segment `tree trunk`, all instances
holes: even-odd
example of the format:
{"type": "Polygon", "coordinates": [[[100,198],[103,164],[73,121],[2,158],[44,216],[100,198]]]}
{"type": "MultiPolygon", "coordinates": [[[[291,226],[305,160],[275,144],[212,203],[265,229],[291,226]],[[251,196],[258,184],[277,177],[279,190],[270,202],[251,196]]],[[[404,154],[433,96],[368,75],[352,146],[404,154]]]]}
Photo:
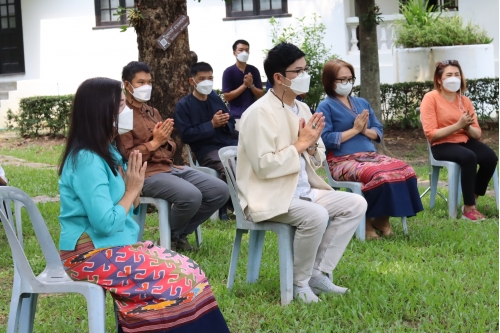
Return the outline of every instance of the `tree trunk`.
{"type": "MultiPolygon", "coordinates": [[[[377,28],[377,23],[366,24],[362,18],[370,12],[372,12],[375,5],[375,0],[356,0],[355,2],[359,20],[359,37],[361,82],[360,85],[360,96],[368,100],[380,122],[383,121],[381,110],[380,77],[378,49],[377,28]]],[[[393,155],[386,149],[383,138],[380,143],[376,145],[379,153],[387,155],[393,155]]]]}
{"type": "MultiPolygon", "coordinates": [[[[135,4],[144,17],[136,28],[139,56],[139,61],[144,62],[152,67],[153,90],[150,105],[158,109],[163,118],[173,118],[176,103],[191,91],[188,79],[191,62],[188,35],[187,29],[180,33],[166,51],[158,46],[157,40],[180,15],[187,15],[187,0],[135,0],[135,4]]],[[[174,156],[174,164],[182,165],[187,164],[187,156],[183,151],[183,144],[175,129],[172,136],[178,147],[174,156]]]]}

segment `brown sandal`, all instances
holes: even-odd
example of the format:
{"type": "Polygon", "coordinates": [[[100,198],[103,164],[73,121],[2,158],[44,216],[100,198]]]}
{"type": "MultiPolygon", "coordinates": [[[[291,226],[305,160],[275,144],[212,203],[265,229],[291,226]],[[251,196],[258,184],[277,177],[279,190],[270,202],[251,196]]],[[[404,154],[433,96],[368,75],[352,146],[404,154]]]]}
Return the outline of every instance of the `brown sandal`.
{"type": "Polygon", "coordinates": [[[367,240],[374,240],[382,238],[375,232],[373,225],[373,218],[367,218],[365,224],[365,236],[367,240]]]}

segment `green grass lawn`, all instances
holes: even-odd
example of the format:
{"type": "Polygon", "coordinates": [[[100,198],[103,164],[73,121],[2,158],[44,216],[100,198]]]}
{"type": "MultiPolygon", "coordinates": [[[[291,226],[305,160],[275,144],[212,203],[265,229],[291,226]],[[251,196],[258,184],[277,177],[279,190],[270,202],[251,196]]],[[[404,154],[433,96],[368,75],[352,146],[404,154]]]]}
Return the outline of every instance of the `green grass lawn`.
{"type": "MultiPolygon", "coordinates": [[[[336,284],[351,288],[351,292],[343,296],[334,295],[322,296],[322,302],[308,305],[296,302],[284,307],[280,305],[278,249],[276,236],[267,232],[259,281],[250,285],[245,283],[248,245],[248,236],[244,235],[234,288],[229,291],[226,286],[229,262],[235,231],[235,222],[207,222],[202,225],[203,244],[199,252],[188,255],[200,264],[208,276],[220,307],[232,332],[494,332],[498,332],[498,214],[493,196],[488,196],[480,199],[478,207],[490,219],[479,223],[447,218],[447,204],[438,196],[435,209],[429,211],[429,195],[422,198],[425,210],[416,217],[408,219],[409,235],[404,236],[400,218],[390,219],[397,237],[392,239],[363,242],[352,239],[333,275],[336,284]]],[[[77,295],[53,295],[48,297],[40,296],[35,321],[35,332],[88,332],[85,299],[77,295]]],[[[52,169],[20,170],[18,174],[13,166],[6,171],[14,186],[18,186],[33,196],[43,194],[52,196],[57,194],[57,176],[52,169]]],[[[12,284],[13,269],[9,246],[2,228],[0,229],[0,280],[0,333],[6,330],[12,284]]],[[[42,271],[44,263],[31,227],[27,222],[23,230],[27,255],[37,274],[42,271]]],[[[59,203],[38,204],[57,246],[59,236],[59,203]]],[[[145,239],[158,239],[158,215],[154,213],[147,216],[145,239]]],[[[115,332],[112,299],[107,296],[107,332],[115,332]]],[[[50,152],[43,152],[21,157],[30,161],[49,161],[48,157],[39,156],[50,152]]],[[[428,171],[426,166],[416,167],[419,178],[425,179],[428,171]]],[[[447,196],[446,187],[439,190],[447,196]]],[[[189,240],[194,243],[194,235],[189,240]]]]}

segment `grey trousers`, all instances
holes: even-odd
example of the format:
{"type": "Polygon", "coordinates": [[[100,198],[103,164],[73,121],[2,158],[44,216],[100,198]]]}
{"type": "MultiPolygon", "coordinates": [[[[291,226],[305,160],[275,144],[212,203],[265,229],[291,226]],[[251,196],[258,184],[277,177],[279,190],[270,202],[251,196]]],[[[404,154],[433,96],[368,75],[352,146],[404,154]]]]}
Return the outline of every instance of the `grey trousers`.
{"type": "Polygon", "coordinates": [[[273,221],[289,224],[297,228],[295,234],[293,245],[294,262],[293,272],[295,285],[303,287],[307,285],[312,275],[313,268],[329,274],[335,269],[355,231],[366,213],[367,203],[363,196],[356,194],[331,190],[319,190],[312,202],[293,198],[288,212],[269,219],[273,221]]]}
{"type": "Polygon", "coordinates": [[[153,175],[145,179],[143,189],[143,195],[149,197],[160,198],[165,200],[172,204],[171,211],[169,218],[171,230],[171,238],[176,239],[180,237],[184,237],[195,231],[198,226],[204,222],[216,211],[227,202],[229,195],[227,184],[216,178],[186,166],[182,169],[172,168],[172,172],[164,172],[153,175]]]}

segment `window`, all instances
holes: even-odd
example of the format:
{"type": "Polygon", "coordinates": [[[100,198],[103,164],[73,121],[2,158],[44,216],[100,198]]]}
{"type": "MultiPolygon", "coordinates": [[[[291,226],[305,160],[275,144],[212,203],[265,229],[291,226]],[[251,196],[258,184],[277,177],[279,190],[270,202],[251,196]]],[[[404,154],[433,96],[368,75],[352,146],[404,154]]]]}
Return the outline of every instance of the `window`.
{"type": "Polygon", "coordinates": [[[115,14],[119,6],[127,8],[134,8],[134,0],[95,0],[95,4],[96,26],[117,26],[126,25],[127,23],[126,14],[119,17],[112,14],[115,14]]]}
{"type": "Polygon", "coordinates": [[[223,20],[247,19],[260,18],[267,18],[273,16],[277,17],[288,16],[292,15],[287,13],[287,0],[226,0],[226,18],[223,20]]]}

